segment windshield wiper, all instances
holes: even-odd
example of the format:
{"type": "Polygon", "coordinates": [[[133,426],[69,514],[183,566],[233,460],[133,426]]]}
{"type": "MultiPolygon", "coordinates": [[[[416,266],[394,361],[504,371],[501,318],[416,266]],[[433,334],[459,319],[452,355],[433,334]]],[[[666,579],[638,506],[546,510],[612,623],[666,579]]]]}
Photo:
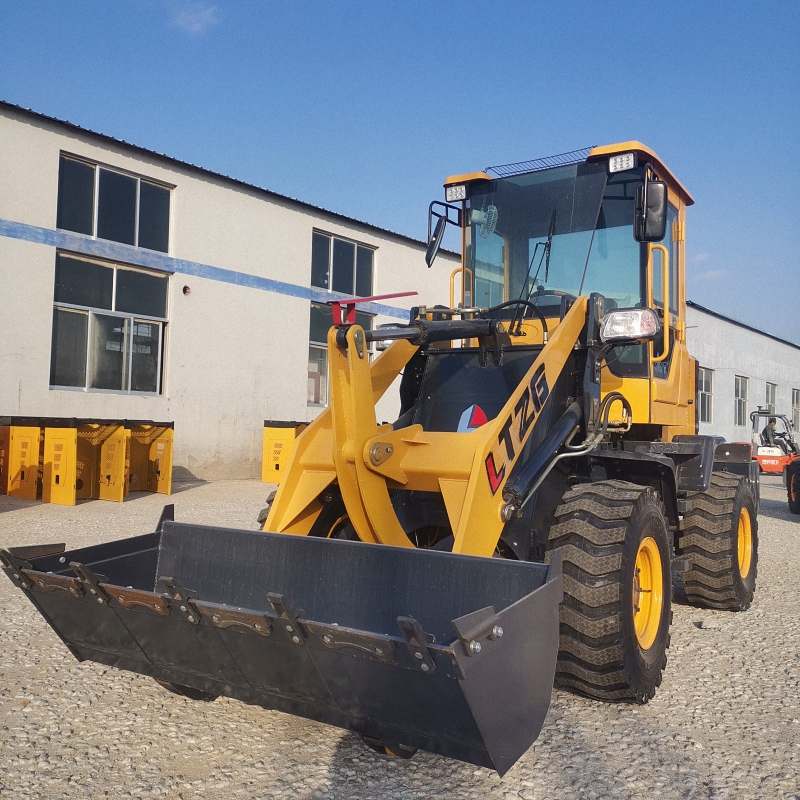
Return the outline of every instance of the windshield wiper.
{"type": "MultiPolygon", "coordinates": [[[[554,206],[552,211],[550,225],[547,239],[545,243],[537,242],[534,249],[526,275],[525,280],[522,285],[518,300],[522,300],[527,285],[529,285],[530,273],[538,251],[540,246],[544,248],[535,274],[524,300],[529,303],[543,262],[545,266],[545,284],[549,276],[549,267],[552,242],[555,230],[557,211],[557,207],[554,206]]],[[[521,303],[512,320],[512,329],[516,322],[518,330],[523,320],[526,306],[521,303]]]]}
{"type": "MultiPolygon", "coordinates": [[[[595,236],[600,219],[603,214],[603,202],[605,191],[605,186],[601,194],[593,228],[588,248],[578,293],[578,295],[581,295],[587,272],[590,257],[595,236]]],[[[605,220],[603,216],[604,222],[605,227],[605,220]]]]}
{"type": "Polygon", "coordinates": [[[522,299],[526,286],[529,286],[526,300],[530,300],[543,263],[545,266],[545,284],[549,276],[549,268],[551,248],[555,229],[557,213],[557,209],[555,206],[552,211],[550,225],[547,239],[545,243],[537,242],[533,252],[525,280],[521,288],[520,299],[522,299]],[[544,247],[537,269],[536,273],[529,285],[530,272],[540,246],[544,247]]]}
{"type": "Polygon", "coordinates": [[[554,235],[556,222],[557,210],[555,206],[553,209],[550,226],[548,234],[548,238],[545,247],[545,283],[547,283],[549,276],[549,268],[552,240],[554,235]]]}

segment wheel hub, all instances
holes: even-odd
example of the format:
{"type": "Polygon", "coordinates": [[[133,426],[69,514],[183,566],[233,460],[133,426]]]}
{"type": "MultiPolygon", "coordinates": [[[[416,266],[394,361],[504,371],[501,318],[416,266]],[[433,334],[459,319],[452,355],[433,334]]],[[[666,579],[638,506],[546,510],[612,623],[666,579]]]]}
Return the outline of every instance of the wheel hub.
{"type": "Polygon", "coordinates": [[[632,594],[634,630],[639,647],[643,650],[648,650],[655,642],[660,624],[663,605],[663,573],[660,553],[656,541],[651,537],[646,537],[640,542],[636,558],[632,594]]]}
{"type": "Polygon", "coordinates": [[[751,567],[753,542],[752,541],[752,525],[748,509],[743,507],[740,512],[738,526],[738,540],[737,544],[738,562],[740,576],[744,578],[748,575],[751,567]]]}

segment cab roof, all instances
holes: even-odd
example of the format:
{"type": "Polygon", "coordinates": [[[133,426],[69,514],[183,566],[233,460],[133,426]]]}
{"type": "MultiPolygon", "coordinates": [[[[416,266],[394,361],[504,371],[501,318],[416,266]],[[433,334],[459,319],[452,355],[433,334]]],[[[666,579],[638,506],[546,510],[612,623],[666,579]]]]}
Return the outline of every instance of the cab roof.
{"type": "Polygon", "coordinates": [[[598,147],[590,147],[541,159],[494,167],[489,167],[484,171],[449,176],[444,183],[444,187],[456,184],[493,180],[497,177],[503,177],[546,169],[629,152],[635,152],[640,163],[650,163],[658,176],[667,183],[670,189],[680,196],[685,205],[690,206],[695,202],[689,192],[654,151],[638,141],[629,141],[598,147]],[[488,173],[494,172],[495,176],[488,173]]]}
{"type": "Polygon", "coordinates": [[[653,167],[657,175],[666,182],[671,189],[680,196],[686,206],[691,206],[694,202],[693,198],[685,187],[670,170],[659,156],[650,148],[638,141],[628,141],[626,142],[592,148],[589,154],[589,158],[608,156],[631,151],[636,153],[640,162],[649,162],[653,167]]]}

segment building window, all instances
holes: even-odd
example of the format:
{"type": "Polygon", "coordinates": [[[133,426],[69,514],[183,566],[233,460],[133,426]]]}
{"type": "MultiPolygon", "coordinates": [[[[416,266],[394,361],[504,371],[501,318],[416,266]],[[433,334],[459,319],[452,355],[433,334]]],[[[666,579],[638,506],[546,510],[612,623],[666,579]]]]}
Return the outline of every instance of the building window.
{"type": "Polygon", "coordinates": [[[314,231],[312,241],[312,264],[311,285],[317,287],[353,296],[366,297],[372,295],[374,250],[366,246],[314,231]]]}
{"type": "MultiPolygon", "coordinates": [[[[311,303],[309,342],[308,385],[307,401],[309,405],[328,405],[328,373],[327,350],[327,335],[330,328],[333,324],[332,308],[326,305],[311,303]]],[[[366,330],[372,330],[373,317],[367,313],[356,311],[356,323],[366,330]]],[[[371,354],[373,346],[371,342],[368,347],[371,354]]]]}
{"type": "Polygon", "coordinates": [[[765,397],[766,409],[769,413],[774,414],[776,413],[777,384],[766,382],[766,392],[765,397]]]}
{"type": "Polygon", "coordinates": [[[145,178],[127,174],[62,154],[60,158],[56,226],[61,229],[161,252],[168,252],[169,238],[170,189],[145,178]]]}
{"type": "Polygon", "coordinates": [[[800,430],[800,389],[792,389],[792,421],[793,429],[796,431],[800,430]]]}
{"type": "Polygon", "coordinates": [[[698,371],[697,402],[699,418],[699,422],[704,423],[712,423],[712,417],[713,379],[713,370],[701,367],[698,371]]]}
{"type": "Polygon", "coordinates": [[[160,394],[162,390],[164,336],[167,319],[168,275],[57,253],[56,258],[50,379],[51,388],[73,388],[131,393],[160,394]]]}
{"type": "Polygon", "coordinates": [[[737,375],[735,378],[735,425],[740,426],[746,426],[748,417],[747,409],[748,401],[748,385],[749,381],[747,377],[737,375]]]}
{"type": "MultiPolygon", "coordinates": [[[[351,296],[369,297],[372,293],[374,262],[374,250],[364,245],[315,231],[312,235],[312,258],[311,281],[312,286],[351,296]]],[[[328,401],[327,333],[333,322],[331,307],[323,304],[312,303],[310,317],[308,377],[308,405],[326,405],[328,401]]],[[[363,312],[356,311],[356,323],[367,329],[372,329],[372,316],[363,312]]]]}

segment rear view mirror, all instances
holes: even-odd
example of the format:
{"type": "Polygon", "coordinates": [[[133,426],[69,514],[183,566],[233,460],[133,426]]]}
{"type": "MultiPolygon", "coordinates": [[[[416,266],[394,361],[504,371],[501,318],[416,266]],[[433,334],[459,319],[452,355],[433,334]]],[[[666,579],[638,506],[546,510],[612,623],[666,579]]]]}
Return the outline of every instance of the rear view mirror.
{"type": "Polygon", "coordinates": [[[657,180],[650,180],[646,177],[644,183],[637,185],[635,200],[634,239],[638,242],[661,242],[666,234],[667,214],[667,187],[665,182],[657,180]]]}
{"type": "Polygon", "coordinates": [[[428,244],[425,258],[427,266],[430,268],[440,249],[446,225],[449,223],[460,228],[462,219],[461,208],[434,200],[429,206],[428,219],[428,244]],[[434,218],[437,220],[435,226],[431,226],[434,218]]]}
{"type": "Polygon", "coordinates": [[[447,220],[445,216],[440,216],[433,232],[430,236],[425,258],[427,266],[430,268],[440,248],[447,220]]]}

